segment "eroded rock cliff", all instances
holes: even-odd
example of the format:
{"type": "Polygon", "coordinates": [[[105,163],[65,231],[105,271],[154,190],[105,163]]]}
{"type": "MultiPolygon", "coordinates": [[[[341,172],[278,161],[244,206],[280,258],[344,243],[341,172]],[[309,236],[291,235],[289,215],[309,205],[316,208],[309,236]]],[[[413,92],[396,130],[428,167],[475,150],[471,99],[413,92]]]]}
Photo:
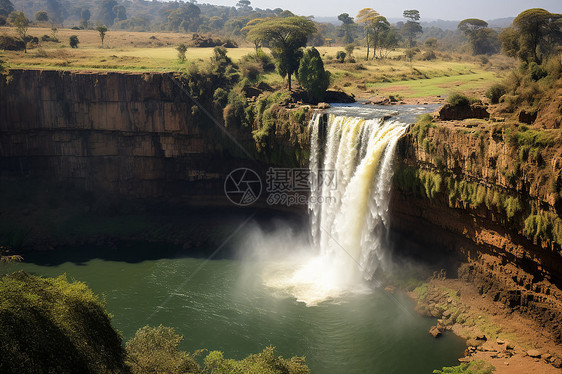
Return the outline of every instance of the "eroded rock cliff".
{"type": "Polygon", "coordinates": [[[537,131],[521,126],[495,124],[475,120],[432,123],[428,120],[419,122],[400,143],[391,208],[393,228],[398,232],[429,244],[426,248],[437,246],[448,249],[457,259],[458,275],[478,285],[483,293],[488,293],[511,308],[532,316],[553,331],[558,340],[562,339],[562,291],[562,265],[561,176],[562,156],[559,132],[537,131]]]}
{"type": "Polygon", "coordinates": [[[275,124],[265,135],[268,140],[266,149],[257,149],[254,135],[263,125],[259,123],[244,127],[232,125],[225,129],[223,108],[212,101],[215,88],[206,77],[187,78],[163,73],[131,73],[24,70],[11,70],[6,79],[0,79],[0,168],[5,173],[66,181],[88,190],[97,190],[137,197],[164,198],[198,203],[202,202],[227,203],[223,191],[224,177],[234,169],[243,166],[261,169],[283,157],[290,164],[302,163],[305,152],[294,152],[306,138],[306,124],[310,114],[307,110],[277,110],[275,124]],[[293,124],[300,117],[303,126],[293,124]],[[196,95],[199,107],[192,98],[196,95]]]}

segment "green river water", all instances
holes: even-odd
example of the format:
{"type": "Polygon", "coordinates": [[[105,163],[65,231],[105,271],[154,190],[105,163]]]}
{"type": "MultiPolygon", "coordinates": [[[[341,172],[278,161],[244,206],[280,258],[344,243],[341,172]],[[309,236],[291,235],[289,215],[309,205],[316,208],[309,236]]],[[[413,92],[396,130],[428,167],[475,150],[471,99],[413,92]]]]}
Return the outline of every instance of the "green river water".
{"type": "Polygon", "coordinates": [[[108,310],[113,316],[113,324],[127,340],[141,327],[148,324],[172,326],[185,337],[181,347],[188,351],[204,348],[224,351],[226,357],[241,358],[260,351],[268,345],[276,346],[282,356],[304,355],[313,373],[431,373],[433,369],[456,364],[465,347],[463,341],[449,333],[436,340],[427,333],[436,320],[419,316],[413,310],[413,302],[405,295],[395,294],[391,296],[379,289],[367,294],[359,294],[309,307],[290,298],[277,295],[263,285],[258,272],[233,256],[220,256],[206,262],[205,251],[195,256],[194,252],[163,245],[137,243],[122,245],[115,249],[99,247],[69,249],[29,254],[25,258],[25,263],[2,266],[2,273],[21,269],[34,274],[51,277],[66,273],[69,278],[86,282],[96,293],[105,295],[108,310]]]}

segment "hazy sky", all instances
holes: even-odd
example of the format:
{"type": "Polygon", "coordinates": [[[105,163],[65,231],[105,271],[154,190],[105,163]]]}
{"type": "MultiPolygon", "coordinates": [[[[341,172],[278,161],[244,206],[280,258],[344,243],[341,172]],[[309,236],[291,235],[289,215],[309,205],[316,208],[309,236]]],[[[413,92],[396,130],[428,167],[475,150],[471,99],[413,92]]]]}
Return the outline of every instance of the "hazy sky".
{"type": "MultiPolygon", "coordinates": [[[[360,9],[368,7],[372,8],[388,18],[396,18],[401,16],[404,9],[419,9],[422,18],[432,19],[459,20],[467,18],[480,18],[485,20],[515,16],[523,10],[531,8],[543,8],[551,12],[562,13],[562,0],[427,0],[423,1],[403,0],[388,0],[384,1],[364,0],[349,0],[345,1],[323,0],[252,0],[252,6],[264,9],[269,8],[279,8],[288,9],[300,15],[335,16],[345,12],[354,17],[360,9]]],[[[232,6],[239,0],[200,0],[197,2],[232,6]]]]}

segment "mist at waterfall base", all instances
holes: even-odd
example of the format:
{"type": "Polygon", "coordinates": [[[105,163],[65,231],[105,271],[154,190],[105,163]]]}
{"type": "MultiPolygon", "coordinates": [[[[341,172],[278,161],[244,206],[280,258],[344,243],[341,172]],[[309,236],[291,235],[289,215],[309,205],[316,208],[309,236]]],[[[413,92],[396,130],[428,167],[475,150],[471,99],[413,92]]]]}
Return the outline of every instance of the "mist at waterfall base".
{"type": "Polygon", "coordinates": [[[241,246],[242,258],[257,267],[250,273],[259,272],[264,285],[280,296],[291,297],[311,307],[325,301],[341,302],[346,296],[369,293],[377,284],[375,273],[378,269],[389,270],[388,229],[388,207],[392,173],[392,162],[397,142],[408,126],[396,120],[368,119],[356,117],[329,115],[326,124],[321,114],[316,114],[310,123],[311,141],[310,167],[311,171],[311,196],[309,205],[310,229],[298,231],[281,223],[273,230],[265,232],[257,227],[247,230],[247,235],[241,246]],[[323,172],[338,175],[335,180],[321,177],[323,172]]]}

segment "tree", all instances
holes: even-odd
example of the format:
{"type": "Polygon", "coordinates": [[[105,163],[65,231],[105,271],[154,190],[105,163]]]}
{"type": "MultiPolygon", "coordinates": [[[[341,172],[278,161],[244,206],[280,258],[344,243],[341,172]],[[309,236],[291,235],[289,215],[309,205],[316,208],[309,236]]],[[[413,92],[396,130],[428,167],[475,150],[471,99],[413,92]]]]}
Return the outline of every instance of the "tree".
{"type": "Polygon", "coordinates": [[[58,29],[53,25],[52,24],[51,31],[51,41],[58,42],[58,38],[57,35],[58,29]]]}
{"type": "Polygon", "coordinates": [[[426,39],[425,44],[425,46],[431,49],[433,49],[437,48],[438,44],[438,42],[437,38],[433,37],[429,37],[431,38],[426,39]]]}
{"type": "Polygon", "coordinates": [[[461,30],[470,43],[473,54],[491,54],[496,53],[499,49],[498,35],[496,31],[488,28],[488,22],[478,19],[471,18],[473,19],[465,19],[458,24],[458,29],[461,30]]]}
{"type": "Polygon", "coordinates": [[[91,17],[91,13],[90,12],[88,8],[81,10],[80,16],[81,18],[81,24],[84,29],[88,28],[88,23],[91,17]]]}
{"type": "Polygon", "coordinates": [[[365,8],[359,12],[356,18],[358,22],[363,24],[366,36],[367,56],[367,60],[369,59],[370,47],[373,46],[373,60],[376,56],[376,50],[381,46],[382,36],[390,29],[390,25],[386,18],[370,8],[365,8]]]}
{"type": "Polygon", "coordinates": [[[403,24],[402,29],[403,34],[408,38],[410,49],[414,43],[413,39],[415,38],[416,34],[424,32],[423,30],[419,22],[418,22],[420,18],[420,14],[418,10],[405,10],[403,13],[403,17],[407,19],[406,23],[403,24]]]}
{"type": "Polygon", "coordinates": [[[350,17],[348,13],[343,13],[338,16],[338,20],[342,22],[341,31],[342,29],[344,39],[344,43],[349,44],[353,42],[354,41],[353,32],[354,21],[352,17],[350,17]]]}
{"type": "Polygon", "coordinates": [[[77,36],[75,35],[71,35],[69,39],[69,44],[71,48],[78,48],[79,40],[77,36]]]}
{"type": "Polygon", "coordinates": [[[171,11],[168,15],[167,19],[168,23],[168,30],[173,31],[181,31],[185,32],[192,31],[197,31],[200,23],[200,17],[201,11],[199,7],[192,3],[186,3],[181,7],[175,10],[171,11]]]}
{"type": "Polygon", "coordinates": [[[351,58],[354,50],[355,49],[355,45],[351,44],[349,44],[345,46],[345,50],[348,56],[351,58]]]}
{"type": "Polygon", "coordinates": [[[553,53],[558,45],[562,43],[562,34],[561,30],[562,22],[562,14],[554,14],[539,8],[534,8],[523,11],[514,19],[512,28],[505,30],[501,36],[502,46],[505,52],[514,57],[518,57],[524,61],[529,62],[541,63],[543,59],[553,53]]]}
{"type": "Polygon", "coordinates": [[[248,11],[252,10],[251,3],[251,1],[247,0],[240,0],[236,5],[239,9],[248,11]]]}
{"type": "Polygon", "coordinates": [[[357,22],[363,24],[364,28],[365,37],[366,41],[367,53],[366,59],[369,60],[369,55],[370,51],[372,28],[372,24],[375,19],[381,15],[371,8],[365,8],[360,10],[356,17],[357,22]]]}
{"type": "Polygon", "coordinates": [[[114,0],[102,0],[99,7],[99,11],[97,19],[105,25],[112,26],[116,17],[114,12],[114,8],[119,4],[114,0]]]}
{"type": "Polygon", "coordinates": [[[113,9],[113,13],[115,17],[114,22],[118,22],[127,19],[126,8],[122,5],[115,5],[113,9]]]}
{"type": "Polygon", "coordinates": [[[62,24],[65,18],[65,8],[60,4],[59,0],[47,0],[47,10],[49,14],[49,17],[52,21],[53,22],[58,24],[62,24]]]}
{"type": "Polygon", "coordinates": [[[6,17],[11,13],[14,11],[14,7],[10,0],[0,0],[0,15],[6,17]]]}
{"type": "Polygon", "coordinates": [[[388,56],[390,52],[396,48],[399,44],[400,38],[399,34],[396,28],[390,27],[383,32],[380,38],[380,47],[379,49],[381,58],[388,56]],[[383,50],[386,51],[383,55],[383,50]]]}
{"type": "Polygon", "coordinates": [[[13,25],[16,27],[16,31],[20,37],[23,42],[25,43],[24,52],[27,53],[27,44],[28,40],[27,34],[29,26],[29,21],[23,12],[15,12],[15,14],[13,20],[13,25]]]}
{"type": "Polygon", "coordinates": [[[289,92],[292,88],[291,83],[291,76],[298,70],[300,58],[302,57],[302,49],[306,44],[308,39],[316,30],[315,23],[304,17],[293,16],[284,18],[281,17],[268,19],[251,26],[248,32],[247,39],[254,42],[257,40],[268,43],[273,55],[277,61],[277,66],[280,76],[288,78],[288,84],[289,92]]]}
{"type": "Polygon", "coordinates": [[[183,43],[182,43],[176,47],[176,49],[178,53],[178,59],[181,61],[179,62],[183,62],[186,60],[186,56],[187,46],[183,43]]]}
{"type": "Polygon", "coordinates": [[[39,11],[35,13],[35,20],[41,22],[47,22],[49,19],[48,13],[45,11],[39,11]]]}
{"type": "Polygon", "coordinates": [[[101,46],[103,47],[105,36],[105,35],[108,30],[106,26],[104,25],[100,25],[96,27],[97,32],[98,31],[101,41],[101,46]]]}

